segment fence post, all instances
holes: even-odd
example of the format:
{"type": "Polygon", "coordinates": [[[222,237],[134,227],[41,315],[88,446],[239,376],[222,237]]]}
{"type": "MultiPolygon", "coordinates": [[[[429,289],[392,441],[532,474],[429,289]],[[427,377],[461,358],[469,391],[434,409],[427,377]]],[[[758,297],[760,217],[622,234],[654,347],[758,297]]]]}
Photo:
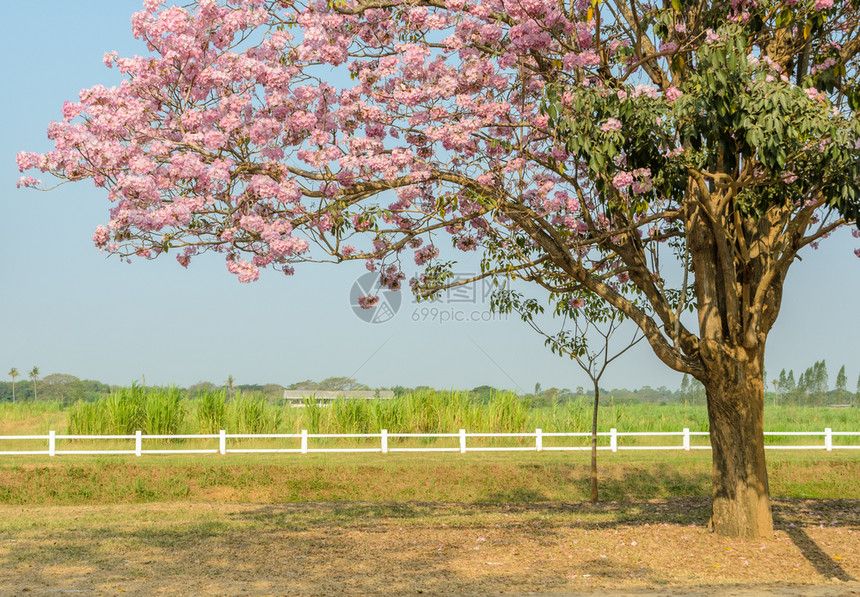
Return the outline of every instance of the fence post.
{"type": "Polygon", "coordinates": [[[226,430],[219,430],[219,455],[226,455],[226,430]]]}
{"type": "Polygon", "coordinates": [[[617,428],[610,428],[610,447],[612,452],[617,452],[617,428]]]}
{"type": "Polygon", "coordinates": [[[140,457],[142,454],[142,430],[137,430],[135,434],[135,456],[140,457]]]}
{"type": "Polygon", "coordinates": [[[690,432],[689,428],[683,428],[683,449],[686,451],[691,451],[690,432]]]}
{"type": "Polygon", "coordinates": [[[54,430],[49,430],[49,456],[54,457],[56,454],[56,434],[54,430]]]}
{"type": "Polygon", "coordinates": [[[832,428],[825,428],[825,451],[832,451],[832,428]]]}
{"type": "Polygon", "coordinates": [[[543,447],[542,442],[542,430],[541,428],[537,428],[535,433],[536,437],[536,451],[542,451],[543,447]]]}
{"type": "Polygon", "coordinates": [[[304,428],[301,432],[301,454],[307,454],[308,450],[308,432],[304,428]]]}
{"type": "Polygon", "coordinates": [[[388,434],[387,429],[381,429],[381,450],[383,454],[388,454],[388,434]]]}
{"type": "Polygon", "coordinates": [[[466,451],[466,433],[465,429],[460,429],[459,432],[460,449],[460,453],[465,453],[466,451]]]}

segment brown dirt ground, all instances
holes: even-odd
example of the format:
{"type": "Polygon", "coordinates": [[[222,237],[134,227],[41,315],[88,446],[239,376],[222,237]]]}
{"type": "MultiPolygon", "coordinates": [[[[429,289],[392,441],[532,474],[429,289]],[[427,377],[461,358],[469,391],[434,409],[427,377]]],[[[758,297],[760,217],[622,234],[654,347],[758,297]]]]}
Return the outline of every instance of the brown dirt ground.
{"type": "Polygon", "coordinates": [[[97,506],[0,506],[0,595],[361,595],[671,595],[759,595],[860,596],[860,500],[777,500],[774,507],[778,530],[768,541],[727,540],[687,521],[707,508],[707,500],[676,499],[598,504],[560,504],[484,505],[441,503],[372,503],[338,502],[294,504],[174,503],[97,506]]]}

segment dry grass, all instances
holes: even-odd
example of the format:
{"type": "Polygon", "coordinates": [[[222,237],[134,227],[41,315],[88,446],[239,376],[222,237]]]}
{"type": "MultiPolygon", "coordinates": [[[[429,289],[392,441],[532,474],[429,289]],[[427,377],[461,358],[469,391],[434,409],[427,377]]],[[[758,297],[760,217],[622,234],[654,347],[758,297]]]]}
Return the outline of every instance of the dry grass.
{"type": "Polygon", "coordinates": [[[415,502],[381,503],[238,504],[190,503],[56,507],[0,506],[0,593],[82,591],[86,594],[169,595],[360,595],[394,594],[485,595],[536,593],[597,593],[657,590],[664,594],[761,594],[778,589],[780,595],[860,595],[860,504],[855,500],[780,500],[775,504],[779,529],[771,541],[724,540],[687,521],[705,513],[708,503],[700,498],[598,504],[553,504],[487,505],[415,502]]]}
{"type": "MultiPolygon", "coordinates": [[[[139,503],[161,501],[213,501],[280,503],[330,501],[425,501],[481,503],[574,502],[589,498],[589,467],[587,454],[540,453],[490,454],[398,454],[394,455],[360,454],[269,455],[104,457],[65,456],[10,459],[0,466],[0,503],[42,505],[139,503]]],[[[683,452],[601,454],[600,468],[602,500],[643,500],[659,498],[708,496],[710,492],[710,454],[683,452]]],[[[853,453],[769,453],[771,491],[774,496],[805,498],[860,498],[860,462],[853,453]]]]}
{"type": "Polygon", "coordinates": [[[860,595],[860,462],[853,453],[769,453],[777,532],[771,541],[723,540],[707,532],[710,455],[705,453],[621,453],[601,458],[602,504],[583,504],[588,492],[587,454],[533,453],[261,456],[69,457],[8,459],[0,468],[0,595],[43,594],[72,591],[93,595],[399,595],[584,594],[653,592],[676,595],[860,595]]]}

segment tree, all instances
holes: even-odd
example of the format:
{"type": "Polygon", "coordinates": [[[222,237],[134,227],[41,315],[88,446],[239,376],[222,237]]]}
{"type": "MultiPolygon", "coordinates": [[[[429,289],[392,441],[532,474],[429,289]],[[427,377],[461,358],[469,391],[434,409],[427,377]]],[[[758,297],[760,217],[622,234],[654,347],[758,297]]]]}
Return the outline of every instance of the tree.
{"type": "Polygon", "coordinates": [[[226,381],[225,382],[227,389],[229,393],[233,393],[235,390],[235,379],[232,375],[228,375],[228,377],[226,381]]]}
{"type": "Polygon", "coordinates": [[[493,305],[502,313],[517,312],[530,327],[544,337],[547,345],[556,354],[570,357],[586,374],[592,383],[593,408],[591,434],[591,501],[596,504],[599,496],[597,466],[597,426],[600,391],[599,382],[609,365],[645,338],[637,327],[631,338],[611,351],[613,338],[624,320],[623,314],[605,307],[604,303],[590,295],[583,297],[570,297],[565,301],[557,303],[554,316],[563,318],[561,329],[555,334],[548,334],[534,316],[544,312],[542,305],[534,299],[526,300],[517,291],[503,290],[494,294],[493,305]]]}
{"type": "Polygon", "coordinates": [[[38,399],[37,389],[37,385],[38,377],[40,372],[38,367],[34,366],[29,373],[29,375],[33,381],[34,401],[38,399]]]}
{"type": "Polygon", "coordinates": [[[851,397],[847,390],[847,376],[845,370],[845,365],[843,364],[837,374],[836,383],[836,396],[840,404],[846,398],[851,397]]]}
{"type": "Polygon", "coordinates": [[[13,402],[16,401],[15,392],[15,380],[20,374],[17,368],[12,367],[8,375],[11,377],[12,381],[13,399],[12,397],[13,402]]]}
{"type": "Polygon", "coordinates": [[[46,376],[42,379],[43,399],[48,400],[54,400],[68,404],[84,398],[83,388],[80,379],[75,376],[68,374],[51,374],[46,376]]]}
{"type": "Polygon", "coordinates": [[[784,367],[780,372],[779,376],[775,383],[775,391],[777,395],[777,400],[781,395],[784,401],[788,394],[789,390],[788,385],[788,379],[784,367]]]}
{"type": "Polygon", "coordinates": [[[818,404],[822,405],[826,403],[828,399],[829,387],[829,376],[827,372],[825,360],[822,360],[815,363],[814,368],[814,391],[817,397],[818,404]]]}
{"type": "Polygon", "coordinates": [[[685,374],[681,388],[681,397],[684,402],[685,406],[689,403],[700,405],[704,405],[706,402],[705,388],[700,381],[685,374]],[[684,381],[687,382],[685,388],[684,381]]]}
{"type": "Polygon", "coordinates": [[[786,387],[785,392],[786,396],[790,396],[796,404],[798,400],[797,394],[798,392],[798,387],[795,380],[793,369],[789,371],[786,381],[786,387]]]}
{"type": "MultiPolygon", "coordinates": [[[[63,120],[49,126],[56,148],[47,154],[19,153],[19,170],[39,169],[65,181],[91,179],[114,203],[108,225],[97,227],[93,239],[98,248],[126,259],[174,254],[182,267],[206,251],[221,253],[240,282],[254,281],[265,267],[293,275],[296,262],[365,260],[389,290],[401,288],[408,251],[422,270],[409,283],[422,296],[485,278],[519,278],[560,298],[576,293],[597,297],[639,327],[659,360],[703,383],[707,394],[713,461],[712,526],[723,536],[771,536],[772,526],[763,436],[763,364],[766,339],[779,313],[785,277],[799,252],[858,219],[860,170],[857,1],[806,0],[718,3],[688,0],[659,3],[536,1],[532,2],[352,0],[311,3],[201,0],[183,9],[150,2],[133,18],[133,34],[147,43],[152,56],[124,59],[109,53],[104,60],[121,71],[125,82],[116,88],[93,87],[63,107],[63,120]],[[453,259],[442,245],[446,234],[455,251],[482,251],[481,272],[467,281],[453,277],[453,259]]],[[[23,176],[19,185],[40,187],[34,176],[23,176]]],[[[379,297],[364,296],[360,303],[371,308],[379,297]]]]}
{"type": "Polygon", "coordinates": [[[349,377],[340,376],[327,378],[319,382],[308,380],[291,384],[286,388],[290,390],[308,390],[331,391],[360,391],[369,390],[369,387],[349,377]]]}
{"type": "Polygon", "coordinates": [[[801,396],[801,400],[807,401],[811,404],[821,405],[826,403],[829,389],[829,378],[826,369],[826,364],[823,359],[822,361],[817,361],[802,374],[798,381],[798,389],[801,396]]]}
{"type": "Polygon", "coordinates": [[[858,378],[856,386],[855,399],[855,405],[856,405],[860,406],[860,375],[858,375],[858,378]]]}

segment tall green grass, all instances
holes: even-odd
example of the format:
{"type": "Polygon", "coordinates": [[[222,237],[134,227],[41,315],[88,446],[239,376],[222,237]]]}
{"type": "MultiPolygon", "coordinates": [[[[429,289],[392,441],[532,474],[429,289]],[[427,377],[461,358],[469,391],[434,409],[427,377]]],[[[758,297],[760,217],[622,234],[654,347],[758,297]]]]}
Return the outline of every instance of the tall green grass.
{"type": "Polygon", "coordinates": [[[274,433],[278,431],[280,426],[282,409],[277,408],[269,404],[263,397],[252,394],[245,394],[238,392],[228,405],[228,428],[232,433],[257,434],[274,433]]]}
{"type": "Polygon", "coordinates": [[[141,428],[148,434],[174,435],[181,433],[184,419],[186,415],[186,406],[183,399],[183,392],[174,387],[145,395],[143,403],[143,424],[141,428]]]}
{"type": "MultiPolygon", "coordinates": [[[[540,428],[547,432],[587,432],[591,430],[592,400],[583,398],[540,408],[531,407],[528,400],[509,392],[499,392],[486,401],[477,400],[470,392],[420,390],[388,400],[341,399],[323,406],[309,399],[301,409],[272,404],[259,395],[239,392],[229,395],[223,390],[201,391],[186,400],[177,388],[147,388],[133,386],[114,390],[110,395],[95,402],[78,402],[68,410],[69,432],[73,434],[130,434],[139,429],[148,434],[216,433],[222,428],[231,433],[299,433],[303,428],[312,433],[377,433],[381,428],[393,433],[447,433],[463,429],[478,433],[504,433],[527,432],[540,428]]],[[[610,398],[602,399],[598,414],[598,427],[602,432],[614,427],[620,431],[677,432],[686,427],[694,431],[708,431],[708,418],[705,406],[637,404],[616,404],[610,398]]],[[[826,426],[838,431],[860,431],[860,408],[834,409],[818,407],[768,406],[765,412],[765,428],[769,431],[822,431],[826,426]]]]}
{"type": "Polygon", "coordinates": [[[182,391],[177,388],[147,388],[134,384],[132,386],[113,389],[109,395],[94,402],[77,402],[69,410],[68,417],[69,433],[75,435],[99,434],[120,435],[134,434],[138,429],[147,434],[159,434],[164,435],[177,434],[182,431],[186,413],[186,407],[182,391]]]}
{"type": "Polygon", "coordinates": [[[227,406],[226,402],[227,398],[225,391],[221,390],[212,392],[198,391],[194,402],[197,426],[200,432],[206,434],[214,434],[225,428],[227,417],[227,406]]]}

